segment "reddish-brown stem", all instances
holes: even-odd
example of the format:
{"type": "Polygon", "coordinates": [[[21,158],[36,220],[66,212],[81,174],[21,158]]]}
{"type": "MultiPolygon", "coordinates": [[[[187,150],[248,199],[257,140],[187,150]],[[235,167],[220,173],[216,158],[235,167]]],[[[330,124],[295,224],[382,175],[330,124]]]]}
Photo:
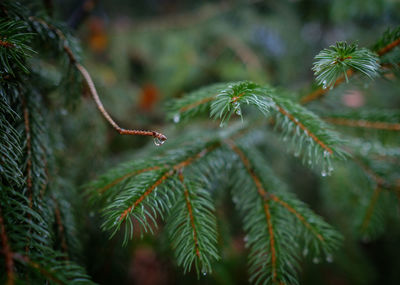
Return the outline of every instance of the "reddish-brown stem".
{"type": "Polygon", "coordinates": [[[400,131],[400,124],[398,123],[377,122],[373,122],[364,120],[358,120],[343,118],[334,118],[328,117],[326,118],[322,118],[326,121],[333,124],[352,127],[366,128],[383,130],[394,131],[400,131]]]}
{"type": "Polygon", "coordinates": [[[180,172],[179,175],[179,179],[183,185],[186,204],[188,210],[190,222],[193,232],[193,236],[195,247],[196,254],[200,259],[199,243],[198,245],[197,231],[195,225],[194,217],[193,215],[192,204],[191,204],[189,191],[187,187],[184,183],[184,178],[182,172],[180,172]]]}
{"type": "Polygon", "coordinates": [[[0,39],[0,45],[1,47],[12,48],[16,46],[12,43],[10,43],[4,40],[5,39],[0,39]]]}
{"type": "Polygon", "coordinates": [[[62,284],[60,285],[66,284],[61,280],[59,279],[53,274],[45,268],[43,267],[39,264],[33,261],[27,256],[22,255],[18,253],[13,253],[13,258],[18,261],[22,263],[27,264],[32,267],[39,271],[41,274],[50,280],[56,283],[57,284],[62,284]]]}
{"type": "MultiPolygon", "coordinates": [[[[300,103],[302,104],[306,104],[319,98],[329,91],[329,89],[320,87],[311,93],[307,95],[300,99],[300,103]]],[[[334,84],[333,87],[335,87],[346,81],[346,77],[344,75],[340,77],[339,77],[334,84]]],[[[353,75],[355,73],[350,69],[346,71],[347,77],[347,78],[353,75]]]]}
{"type": "Polygon", "coordinates": [[[185,160],[173,166],[171,170],[167,171],[152,185],[129,207],[125,210],[124,210],[120,216],[119,220],[121,221],[122,220],[135,208],[149,195],[153,192],[155,188],[161,184],[168,178],[178,171],[192,163],[195,160],[205,155],[206,153],[211,151],[217,147],[217,145],[211,145],[193,156],[188,158],[185,160]]]}
{"type": "Polygon", "coordinates": [[[397,39],[387,45],[379,50],[377,53],[380,57],[381,56],[389,52],[397,46],[400,45],[400,38],[398,39],[397,39]]]}
{"type": "Polygon", "coordinates": [[[28,108],[24,98],[23,103],[24,121],[26,140],[27,163],[26,168],[26,180],[28,196],[29,196],[30,208],[32,207],[32,154],[31,136],[30,127],[30,117],[28,108]]]}
{"type": "Polygon", "coordinates": [[[34,17],[30,17],[31,20],[37,21],[41,23],[54,31],[63,42],[63,48],[69,58],[71,63],[74,64],[77,69],[81,74],[84,79],[95,102],[100,112],[103,116],[110,124],[116,131],[122,135],[132,135],[147,136],[151,136],[158,139],[163,143],[167,138],[166,136],[158,132],[154,131],[148,131],[128,129],[121,128],[111,117],[104,107],[99,97],[96,89],[92,79],[88,71],[80,64],[78,62],[74,54],[68,45],[65,36],[62,31],[55,27],[40,19],[34,17]]]}
{"type": "Polygon", "coordinates": [[[304,131],[308,134],[307,135],[311,137],[314,141],[331,154],[333,153],[332,149],[329,147],[319,139],[307,128],[299,121],[292,115],[286,111],[286,110],[279,106],[277,106],[280,113],[287,117],[299,127],[304,131]]]}
{"type": "MultiPolygon", "coordinates": [[[[55,210],[54,208],[56,221],[58,231],[61,241],[61,247],[64,253],[66,253],[68,257],[68,248],[68,247],[65,236],[65,231],[61,215],[61,210],[60,212],[59,206],[55,198],[53,198],[53,200],[55,204],[55,210]]],[[[67,260],[69,258],[67,257],[66,257],[67,260]]]]}
{"type": "Polygon", "coordinates": [[[264,210],[266,217],[270,241],[271,261],[273,282],[276,282],[277,273],[276,272],[276,254],[274,234],[269,206],[268,204],[270,195],[263,187],[261,182],[258,176],[254,172],[249,160],[243,152],[236,145],[233,141],[227,140],[226,142],[233,151],[238,155],[254,182],[256,186],[259,195],[263,200],[264,210]]]}
{"type": "Polygon", "coordinates": [[[374,191],[371,197],[370,202],[367,209],[366,214],[364,218],[363,222],[361,226],[361,230],[365,232],[368,226],[371,219],[372,215],[374,211],[375,206],[378,200],[380,194],[382,190],[381,189],[378,185],[374,190],[374,191]]]}
{"type": "MultiPolygon", "coordinates": [[[[26,177],[27,191],[29,203],[29,208],[32,208],[33,204],[32,178],[32,148],[31,141],[30,122],[30,118],[29,111],[24,97],[23,99],[23,100],[24,123],[26,136],[26,144],[27,156],[26,177]]],[[[25,252],[27,253],[29,252],[30,234],[31,230],[30,227],[27,234],[28,238],[28,239],[27,243],[25,247],[25,252]]],[[[30,220],[32,215],[28,214],[27,216],[28,220],[30,220]]]]}
{"type": "Polygon", "coordinates": [[[149,195],[154,191],[154,189],[162,183],[169,177],[173,174],[173,171],[169,171],[165,173],[150,187],[131,205],[133,206],[128,207],[121,215],[119,219],[120,221],[124,219],[129,213],[129,212],[135,208],[149,195]]]}
{"type": "Polygon", "coordinates": [[[154,170],[157,170],[161,167],[157,166],[153,166],[155,167],[150,167],[134,171],[126,174],[114,180],[108,184],[98,190],[98,192],[102,194],[103,193],[112,187],[124,180],[130,177],[146,172],[154,170]]]}
{"type": "Polygon", "coordinates": [[[2,251],[4,255],[5,259],[5,263],[7,275],[7,280],[6,284],[9,285],[13,285],[15,280],[14,271],[14,264],[12,256],[13,254],[11,250],[10,246],[8,242],[8,236],[7,236],[4,222],[2,212],[1,205],[0,208],[0,236],[2,243],[2,251]]]}
{"type": "Polygon", "coordinates": [[[294,208],[284,201],[282,200],[278,197],[273,194],[270,194],[270,199],[278,203],[288,210],[290,212],[296,216],[301,222],[302,223],[316,236],[319,240],[324,241],[324,239],[321,234],[317,232],[315,228],[305,220],[304,216],[297,212],[294,208]]]}
{"type": "Polygon", "coordinates": [[[214,96],[210,97],[204,98],[198,101],[188,105],[184,106],[180,108],[179,112],[183,112],[194,108],[200,105],[207,103],[211,101],[216,97],[214,96]]]}
{"type": "Polygon", "coordinates": [[[270,243],[271,258],[272,272],[272,278],[273,282],[276,282],[277,273],[276,270],[276,256],[275,241],[274,234],[271,217],[268,201],[267,199],[264,203],[264,209],[266,217],[269,235],[270,243]]]}

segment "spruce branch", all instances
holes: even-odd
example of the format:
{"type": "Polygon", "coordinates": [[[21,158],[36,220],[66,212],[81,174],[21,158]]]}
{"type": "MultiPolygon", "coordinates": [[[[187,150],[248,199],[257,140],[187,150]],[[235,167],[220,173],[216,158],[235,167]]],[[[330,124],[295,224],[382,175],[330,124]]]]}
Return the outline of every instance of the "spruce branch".
{"type": "Polygon", "coordinates": [[[209,192],[202,186],[200,182],[196,182],[191,179],[184,181],[183,171],[179,171],[178,176],[181,186],[181,191],[177,195],[178,197],[172,208],[167,221],[167,231],[174,249],[178,264],[184,267],[184,271],[187,272],[194,266],[198,275],[200,272],[204,275],[212,271],[211,260],[219,260],[219,255],[216,247],[217,243],[217,235],[215,213],[209,192]]]}
{"type": "Polygon", "coordinates": [[[400,27],[390,29],[386,30],[382,36],[373,47],[372,49],[380,56],[382,56],[390,52],[396,47],[400,44],[400,27]]]}
{"type": "Polygon", "coordinates": [[[16,68],[20,69],[25,73],[29,73],[29,69],[27,67],[25,62],[27,57],[28,57],[35,53],[35,52],[29,45],[33,34],[27,32],[27,28],[26,24],[22,21],[16,21],[0,20],[0,61],[2,64],[3,72],[8,73],[15,76],[17,72],[16,68]]]}
{"type": "Polygon", "coordinates": [[[347,70],[351,70],[354,72],[358,72],[365,75],[371,79],[377,76],[380,66],[378,57],[366,48],[359,49],[356,44],[348,44],[345,42],[338,42],[335,46],[333,45],[328,48],[323,50],[315,57],[315,61],[312,69],[315,73],[317,84],[322,85],[324,89],[333,87],[336,82],[341,76],[345,77],[346,82],[348,83],[347,70]]]}
{"type": "MultiPolygon", "coordinates": [[[[254,169],[258,168],[251,163],[249,159],[243,151],[232,141],[226,141],[229,146],[240,158],[247,171],[252,178],[261,196],[266,197],[270,200],[275,202],[284,208],[296,218],[296,221],[304,226],[305,231],[309,233],[317,243],[313,246],[316,253],[320,253],[320,248],[327,248],[330,253],[337,245],[336,239],[340,240],[340,236],[327,224],[321,220],[315,219],[315,214],[308,210],[306,205],[288,194],[284,195],[271,193],[267,193],[263,188],[263,183],[254,169]],[[334,247],[330,248],[331,244],[334,247]]],[[[271,187],[276,186],[278,182],[273,182],[271,177],[271,187]]],[[[271,171],[267,167],[265,170],[271,171]]],[[[251,152],[248,149],[247,152],[251,152]]],[[[262,176],[262,173],[258,174],[262,176]]]]}
{"type": "MultiPolygon", "coordinates": [[[[400,27],[395,28],[387,30],[379,41],[373,46],[372,51],[376,52],[377,55],[381,58],[388,53],[389,53],[396,47],[400,44],[400,27]]],[[[326,88],[320,87],[312,92],[304,96],[300,100],[300,104],[307,104],[312,101],[318,99],[328,92],[330,88],[326,88]]],[[[341,76],[330,86],[331,88],[335,87],[339,85],[349,78],[350,76],[354,75],[354,71],[352,69],[348,69],[345,74],[341,76]]],[[[325,87],[329,86],[325,84],[325,87]]]]}
{"type": "Polygon", "coordinates": [[[314,114],[301,106],[277,94],[278,92],[271,88],[255,84],[251,82],[243,81],[244,82],[227,83],[224,88],[219,90],[214,100],[212,101],[210,114],[212,117],[221,119],[221,127],[234,114],[242,116],[241,106],[246,105],[254,105],[262,114],[268,118],[272,116],[275,120],[275,130],[281,129],[283,140],[288,141],[296,156],[302,154],[303,162],[307,161],[310,166],[321,164],[322,170],[322,176],[330,175],[333,169],[331,157],[342,159],[346,157],[346,153],[338,147],[343,142],[335,132],[334,132],[314,114]]]}
{"type": "Polygon", "coordinates": [[[95,102],[98,109],[103,116],[108,122],[119,134],[124,135],[130,135],[149,136],[153,137],[157,146],[161,145],[166,141],[167,137],[159,132],[153,131],[146,131],[130,129],[126,129],[122,128],[116,123],[105,109],[99,97],[96,89],[92,79],[89,73],[84,66],[83,66],[78,62],[77,58],[69,46],[68,42],[63,32],[59,29],[54,26],[49,24],[43,20],[35,17],[30,17],[30,21],[36,21],[48,27],[49,29],[54,31],[62,42],[63,48],[65,52],[68,56],[70,61],[81,74],[84,79],[95,102]]]}
{"type": "MultiPolygon", "coordinates": [[[[176,174],[180,171],[216,148],[219,144],[213,141],[198,146],[194,149],[190,148],[174,154],[170,153],[166,160],[158,159],[159,167],[146,171],[134,171],[136,175],[129,178],[130,180],[120,192],[114,197],[114,201],[104,208],[104,215],[106,219],[102,227],[106,230],[113,230],[113,236],[125,221],[126,228],[124,242],[125,244],[133,235],[133,229],[132,218],[135,218],[142,226],[142,230],[153,232],[149,221],[153,222],[154,226],[157,226],[155,219],[159,214],[162,218],[172,204],[175,199],[176,190],[170,190],[177,188],[176,184],[179,183],[176,179],[176,174]]],[[[123,175],[112,179],[113,187],[129,177],[125,175],[123,175]]],[[[107,180],[106,185],[110,185],[107,180]]],[[[96,183],[97,187],[101,184],[96,183]]]]}

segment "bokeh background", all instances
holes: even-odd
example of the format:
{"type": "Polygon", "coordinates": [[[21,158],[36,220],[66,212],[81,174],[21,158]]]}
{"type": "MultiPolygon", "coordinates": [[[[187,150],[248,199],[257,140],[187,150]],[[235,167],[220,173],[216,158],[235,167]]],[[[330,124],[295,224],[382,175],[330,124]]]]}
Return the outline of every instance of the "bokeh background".
{"type": "MultiPolygon", "coordinates": [[[[307,93],[313,88],[313,75],[311,69],[313,58],[320,50],[338,41],[356,42],[361,46],[371,46],[387,28],[400,24],[400,1],[396,0],[321,0],[243,1],[125,0],[71,1],[46,1],[55,14],[72,26],[81,42],[83,62],[92,75],[104,105],[123,127],[164,130],[168,136],[179,132],[165,115],[165,104],[172,98],[183,96],[187,92],[208,84],[223,81],[249,80],[281,87],[291,91],[298,97],[307,93]]],[[[247,284],[246,255],[239,219],[234,215],[232,206],[227,201],[218,210],[223,260],[216,264],[212,275],[198,279],[192,272],[184,275],[174,263],[170,249],[162,234],[139,237],[123,248],[118,235],[109,241],[108,234],[100,231],[101,217],[89,207],[83,197],[75,215],[86,222],[78,230],[84,237],[82,260],[95,282],[105,284],[247,284]]],[[[60,116],[64,121],[61,131],[64,143],[58,147],[55,156],[59,158],[59,175],[65,178],[65,187],[84,192],[83,185],[119,162],[135,158],[143,148],[150,147],[148,138],[119,136],[101,117],[89,95],[84,92],[81,104],[70,106],[60,105],[60,116]]],[[[332,262],[302,263],[301,284],[400,284],[400,232],[391,229],[374,241],[353,238],[346,223],[351,217],[339,212],[340,219],[332,222],[346,237],[345,244],[332,262]]],[[[320,183],[296,161],[292,161],[289,167],[281,171],[283,176],[287,176],[302,199],[310,204],[319,213],[329,215],[329,210],[320,194],[320,183]]],[[[367,104],[377,104],[389,107],[400,106],[399,97],[387,97],[383,100],[377,95],[395,87],[383,84],[364,89],[353,86],[331,91],[340,98],[334,102],[352,108],[360,108],[367,104]]],[[[345,183],[339,181],[335,186],[343,188],[345,183]]]]}

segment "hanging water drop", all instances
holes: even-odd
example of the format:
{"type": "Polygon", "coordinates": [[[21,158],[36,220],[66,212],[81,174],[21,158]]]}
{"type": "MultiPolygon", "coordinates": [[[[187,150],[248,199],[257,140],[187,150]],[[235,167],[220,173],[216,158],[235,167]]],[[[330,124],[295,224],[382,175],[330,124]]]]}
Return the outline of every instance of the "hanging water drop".
{"type": "Polygon", "coordinates": [[[329,157],[330,155],[330,153],[326,150],[324,150],[323,155],[325,157],[329,157]]]}
{"type": "Polygon", "coordinates": [[[333,259],[332,255],[327,255],[326,260],[328,263],[332,263],[333,261],[333,259]]]}
{"type": "Polygon", "coordinates": [[[244,238],[244,242],[246,242],[247,243],[249,238],[247,234],[244,238]]]}
{"type": "Polygon", "coordinates": [[[321,88],[326,89],[327,88],[327,84],[326,86],[327,82],[325,79],[323,82],[323,87],[321,88]]]}
{"type": "Polygon", "coordinates": [[[323,171],[322,169],[321,176],[326,177],[327,175],[327,173],[324,169],[323,171]]]}
{"type": "Polygon", "coordinates": [[[221,128],[223,128],[225,126],[224,122],[221,122],[219,126],[221,128]]]}
{"type": "Polygon", "coordinates": [[[304,257],[308,255],[308,248],[304,248],[304,249],[302,253],[304,257]]]}
{"type": "Polygon", "coordinates": [[[240,107],[238,107],[235,112],[237,114],[235,115],[241,116],[242,115],[240,107]]]}
{"type": "Polygon", "coordinates": [[[314,264],[318,264],[320,262],[319,258],[315,257],[314,257],[312,261],[313,261],[314,264]]]}
{"type": "Polygon", "coordinates": [[[202,271],[203,276],[206,276],[207,275],[207,271],[205,270],[202,271]]]}
{"type": "Polygon", "coordinates": [[[156,146],[160,146],[165,143],[165,140],[163,140],[157,137],[154,137],[154,143],[156,146]]]}
{"type": "Polygon", "coordinates": [[[179,114],[175,114],[173,118],[173,122],[175,123],[179,123],[180,119],[180,114],[178,113],[179,114]]]}

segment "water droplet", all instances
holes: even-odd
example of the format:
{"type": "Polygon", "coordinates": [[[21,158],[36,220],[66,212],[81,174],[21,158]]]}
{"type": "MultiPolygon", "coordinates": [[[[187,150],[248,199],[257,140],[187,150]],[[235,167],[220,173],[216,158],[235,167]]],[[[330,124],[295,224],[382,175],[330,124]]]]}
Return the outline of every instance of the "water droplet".
{"type": "Polygon", "coordinates": [[[247,234],[244,238],[244,242],[246,242],[247,243],[249,238],[247,234]]]}
{"type": "Polygon", "coordinates": [[[325,157],[329,157],[330,155],[330,153],[326,150],[324,150],[323,155],[325,157]]]}
{"type": "Polygon", "coordinates": [[[326,177],[327,175],[327,173],[324,169],[323,171],[322,169],[321,176],[326,177]]]}
{"type": "Polygon", "coordinates": [[[207,271],[205,270],[202,271],[203,276],[206,276],[207,275],[207,271]]]}
{"type": "Polygon", "coordinates": [[[237,114],[235,115],[241,116],[242,115],[240,107],[238,108],[237,108],[235,112],[237,114]]]}
{"type": "Polygon", "coordinates": [[[308,252],[308,248],[304,248],[303,252],[302,253],[304,257],[307,256],[309,251],[308,252]]]}
{"type": "Polygon", "coordinates": [[[318,264],[320,262],[319,258],[315,257],[314,257],[312,261],[313,261],[314,264],[318,264]]]}
{"type": "Polygon", "coordinates": [[[308,164],[311,165],[312,164],[312,160],[308,160],[308,164]]]}
{"type": "Polygon", "coordinates": [[[221,122],[219,126],[221,128],[223,128],[225,126],[224,122],[221,122]]]}
{"type": "Polygon", "coordinates": [[[332,263],[333,261],[333,259],[332,255],[327,255],[326,260],[328,263],[332,263]]]}
{"type": "Polygon", "coordinates": [[[166,140],[163,140],[157,137],[154,137],[154,143],[156,146],[160,146],[165,143],[166,140]]]}
{"type": "Polygon", "coordinates": [[[94,212],[92,211],[90,211],[89,216],[92,217],[94,216],[94,212]]]}
{"type": "Polygon", "coordinates": [[[180,119],[180,114],[175,114],[173,118],[174,123],[179,123],[180,119]]]}

